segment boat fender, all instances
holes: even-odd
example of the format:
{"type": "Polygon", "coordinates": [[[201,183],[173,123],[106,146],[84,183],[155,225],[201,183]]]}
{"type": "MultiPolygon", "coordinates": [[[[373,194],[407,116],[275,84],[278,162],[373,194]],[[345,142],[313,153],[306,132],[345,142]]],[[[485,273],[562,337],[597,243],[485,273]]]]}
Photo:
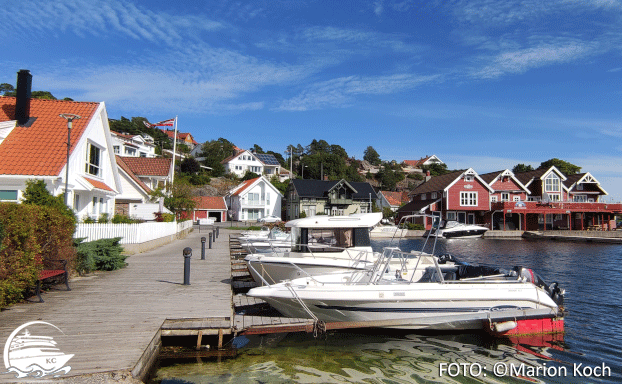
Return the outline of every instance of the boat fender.
{"type": "Polygon", "coordinates": [[[518,325],[516,321],[507,321],[503,322],[491,323],[491,329],[496,333],[502,333],[515,329],[518,325]]]}

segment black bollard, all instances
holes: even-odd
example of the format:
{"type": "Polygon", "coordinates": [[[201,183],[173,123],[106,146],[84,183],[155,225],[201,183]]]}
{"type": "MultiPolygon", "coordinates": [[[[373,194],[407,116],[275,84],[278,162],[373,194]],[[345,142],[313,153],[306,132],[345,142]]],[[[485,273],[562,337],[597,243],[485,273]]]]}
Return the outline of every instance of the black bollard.
{"type": "Polygon", "coordinates": [[[205,237],[201,237],[201,244],[202,242],[201,249],[201,260],[205,260],[205,247],[206,239],[205,237]]]}
{"type": "Polygon", "coordinates": [[[209,235],[209,249],[212,249],[212,233],[207,234],[209,235]]]}
{"type": "Polygon", "coordinates": [[[216,238],[220,237],[219,236],[219,227],[217,227],[216,230],[216,238]]]}
{"type": "Polygon", "coordinates": [[[184,281],[183,285],[190,285],[190,259],[192,255],[192,249],[189,247],[187,247],[183,249],[184,262],[184,281]]]}
{"type": "Polygon", "coordinates": [[[214,243],[216,239],[216,230],[214,227],[212,230],[212,236],[214,243]]]}

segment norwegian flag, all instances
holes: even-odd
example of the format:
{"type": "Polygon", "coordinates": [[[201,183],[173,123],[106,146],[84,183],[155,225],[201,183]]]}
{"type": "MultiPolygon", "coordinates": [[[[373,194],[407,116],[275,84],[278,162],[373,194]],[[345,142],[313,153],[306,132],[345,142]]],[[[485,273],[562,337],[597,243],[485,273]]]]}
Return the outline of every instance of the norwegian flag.
{"type": "Polygon", "coordinates": [[[168,126],[172,127],[174,126],[175,118],[163,121],[153,124],[150,123],[145,120],[143,121],[145,125],[146,126],[150,128],[156,127],[159,126],[168,126]]]}

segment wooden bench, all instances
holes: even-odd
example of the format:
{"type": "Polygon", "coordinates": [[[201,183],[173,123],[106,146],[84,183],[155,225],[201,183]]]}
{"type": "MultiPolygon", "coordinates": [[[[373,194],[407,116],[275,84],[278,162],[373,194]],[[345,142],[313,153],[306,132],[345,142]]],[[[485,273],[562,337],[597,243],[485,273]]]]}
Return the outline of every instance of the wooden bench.
{"type": "Polygon", "coordinates": [[[48,269],[42,270],[39,274],[36,286],[36,294],[38,297],[40,302],[44,302],[41,296],[41,285],[42,281],[53,277],[63,275],[64,277],[64,281],[68,291],[72,291],[68,284],[67,260],[56,260],[52,261],[62,265],[62,269],[48,269]]]}

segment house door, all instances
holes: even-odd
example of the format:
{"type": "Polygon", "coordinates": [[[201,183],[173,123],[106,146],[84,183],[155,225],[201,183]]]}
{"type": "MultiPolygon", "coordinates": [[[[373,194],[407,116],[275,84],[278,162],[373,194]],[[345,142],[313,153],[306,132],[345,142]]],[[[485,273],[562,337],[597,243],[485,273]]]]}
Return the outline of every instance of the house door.
{"type": "Polygon", "coordinates": [[[464,212],[458,212],[457,215],[457,221],[461,223],[466,223],[466,213],[464,212]]]}
{"type": "Polygon", "coordinates": [[[473,213],[469,213],[467,217],[467,223],[470,224],[475,224],[475,214],[473,213]]]}

